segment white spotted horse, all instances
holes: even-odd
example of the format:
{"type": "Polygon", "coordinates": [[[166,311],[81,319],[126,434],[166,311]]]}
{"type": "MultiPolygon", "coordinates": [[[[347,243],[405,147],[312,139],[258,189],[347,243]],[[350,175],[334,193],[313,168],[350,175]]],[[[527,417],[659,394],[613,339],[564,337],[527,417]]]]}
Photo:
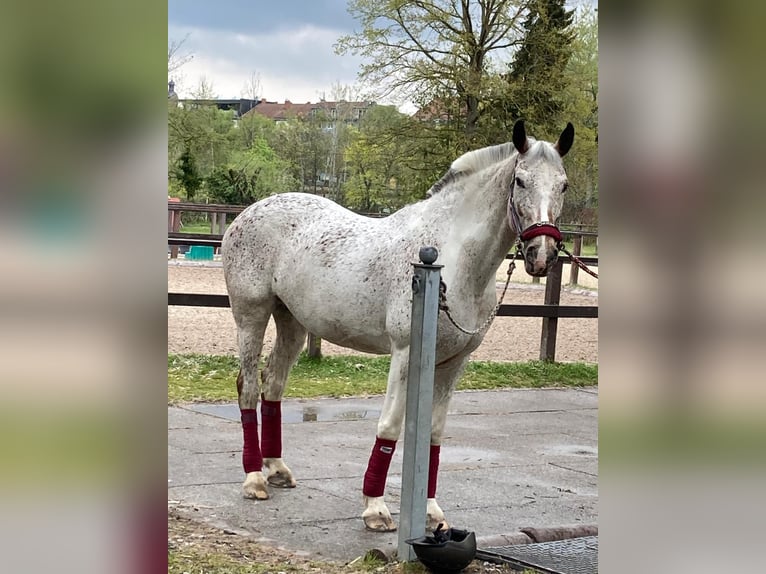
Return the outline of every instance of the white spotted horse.
{"type": "Polygon", "coordinates": [[[568,181],[561,158],[571,149],[575,130],[569,123],[555,144],[528,137],[522,121],[514,125],[511,142],[468,152],[455,160],[445,175],[431,187],[427,198],[383,218],[366,218],[314,194],[294,193],[275,194],[248,207],[232,223],[224,235],[221,251],[227,289],[238,334],[240,369],[237,385],[243,432],[244,496],[256,499],[269,498],[268,486],[295,487],[294,474],[282,459],[281,401],[290,371],[305,343],[307,331],[338,345],[365,352],[392,355],[386,393],[363,485],[363,524],[372,531],[391,531],[397,528],[384,501],[385,480],[403,423],[409,358],[412,266],[422,245],[437,247],[452,321],[441,312],[438,324],[426,523],[431,530],[446,519],[436,500],[440,448],[450,399],[471,354],[482,341],[486,328],[474,332],[454,325],[480,326],[496,306],[496,272],[515,242],[522,251],[527,274],[544,277],[557,260],[562,235],[556,226],[568,181]],[[271,316],[276,323],[275,344],[258,378],[264,333],[271,316]],[[260,400],[261,430],[259,441],[258,404],[260,400]]]}

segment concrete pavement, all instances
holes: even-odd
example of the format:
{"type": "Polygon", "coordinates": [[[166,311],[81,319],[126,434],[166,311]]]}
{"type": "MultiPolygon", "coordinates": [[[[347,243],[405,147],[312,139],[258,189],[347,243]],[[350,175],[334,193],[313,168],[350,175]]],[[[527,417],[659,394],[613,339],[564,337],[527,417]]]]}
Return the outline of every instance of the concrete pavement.
{"type": "MultiPolygon", "coordinates": [[[[383,396],[367,398],[284,400],[283,405],[283,456],[299,483],[295,489],[271,489],[271,499],[262,502],[242,498],[241,429],[237,404],[190,404],[168,407],[168,504],[196,518],[298,553],[345,562],[376,548],[390,555],[396,549],[398,533],[367,533],[362,522],[362,480],[375,436],[376,424],[383,396]]],[[[535,389],[457,392],[452,401],[441,452],[441,468],[437,498],[451,525],[475,531],[478,538],[490,540],[526,527],[543,528],[597,523],[598,471],[597,417],[598,389],[535,389]]],[[[398,524],[403,440],[399,440],[386,487],[387,504],[398,524]]]]}

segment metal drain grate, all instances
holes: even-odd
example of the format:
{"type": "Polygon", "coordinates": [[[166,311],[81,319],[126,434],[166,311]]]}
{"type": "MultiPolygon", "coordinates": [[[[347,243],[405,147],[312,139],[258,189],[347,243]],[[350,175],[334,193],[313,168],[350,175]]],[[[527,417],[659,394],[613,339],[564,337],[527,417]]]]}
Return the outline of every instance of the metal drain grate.
{"type": "Polygon", "coordinates": [[[598,574],[598,536],[592,536],[583,537],[550,542],[493,547],[477,550],[477,558],[503,562],[519,567],[533,568],[547,574],[598,574]]]}

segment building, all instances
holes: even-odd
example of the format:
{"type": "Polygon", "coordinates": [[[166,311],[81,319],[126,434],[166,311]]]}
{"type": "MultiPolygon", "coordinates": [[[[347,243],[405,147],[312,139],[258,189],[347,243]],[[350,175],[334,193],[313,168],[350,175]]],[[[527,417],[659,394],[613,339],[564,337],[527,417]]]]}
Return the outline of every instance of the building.
{"type": "Polygon", "coordinates": [[[433,99],[427,104],[419,109],[413,114],[413,118],[419,121],[430,123],[437,125],[447,124],[461,117],[465,117],[466,111],[466,104],[446,101],[441,99],[433,99]]]}
{"type": "Polygon", "coordinates": [[[305,118],[322,115],[329,124],[339,120],[349,124],[356,125],[364,115],[376,103],[372,102],[327,101],[323,100],[316,103],[294,103],[288,100],[282,103],[269,101],[261,98],[248,113],[258,113],[278,123],[286,121],[292,117],[300,117],[305,118]]]}
{"type": "Polygon", "coordinates": [[[168,100],[184,107],[207,106],[213,106],[220,110],[233,110],[235,113],[235,120],[240,118],[258,104],[258,100],[239,98],[241,99],[180,99],[174,90],[175,83],[171,79],[168,83],[168,100]]]}

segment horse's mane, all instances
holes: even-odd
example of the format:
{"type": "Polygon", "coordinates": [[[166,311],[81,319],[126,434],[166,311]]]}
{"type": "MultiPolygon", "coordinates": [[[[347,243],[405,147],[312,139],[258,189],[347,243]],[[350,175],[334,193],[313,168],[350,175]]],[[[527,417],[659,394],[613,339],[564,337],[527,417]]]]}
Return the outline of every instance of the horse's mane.
{"type": "Polygon", "coordinates": [[[450,171],[456,174],[461,173],[469,174],[477,172],[507,158],[515,151],[512,143],[509,142],[501,144],[487,147],[465,153],[451,163],[450,171]]]}
{"type": "MultiPolygon", "coordinates": [[[[449,169],[442,178],[435,183],[427,193],[427,198],[439,192],[449,183],[462,176],[475,173],[506,159],[516,152],[511,142],[490,146],[465,153],[453,161],[449,169]]],[[[530,147],[527,153],[531,156],[540,155],[547,155],[549,145],[534,145],[538,142],[534,138],[528,137],[530,147]]]]}

